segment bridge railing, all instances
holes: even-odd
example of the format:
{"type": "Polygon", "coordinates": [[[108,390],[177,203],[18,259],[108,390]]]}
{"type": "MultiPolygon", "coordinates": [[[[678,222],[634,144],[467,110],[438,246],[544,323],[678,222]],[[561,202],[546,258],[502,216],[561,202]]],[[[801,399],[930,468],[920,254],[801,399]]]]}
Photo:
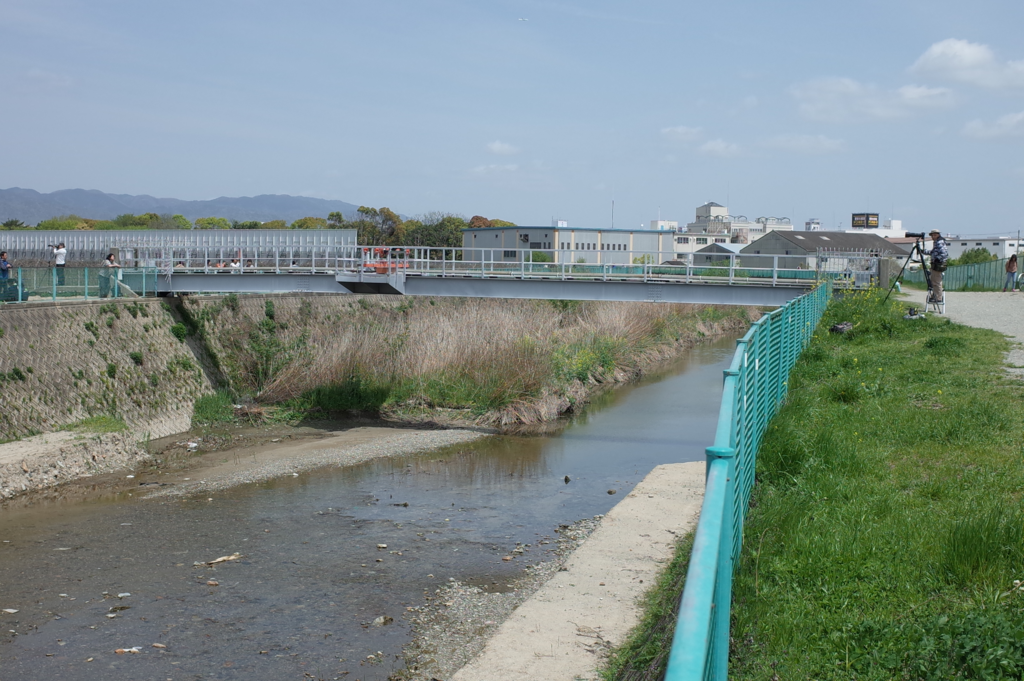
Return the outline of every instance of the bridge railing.
{"type": "Polygon", "coordinates": [[[10,269],[8,278],[0,280],[0,303],[62,301],[125,297],[147,297],[157,295],[157,270],[153,268],[109,268],[105,267],[83,268],[68,267],[62,268],[32,268],[19,267],[10,269]]]}
{"type": "Polygon", "coordinates": [[[532,249],[399,247],[395,246],[204,246],[136,247],[127,252],[121,263],[143,267],[154,267],[169,275],[176,273],[233,274],[334,274],[360,278],[366,275],[399,274],[429,277],[548,279],[587,281],[626,281],[733,284],[804,287],[818,280],[831,279],[835,286],[859,288],[871,285],[879,258],[858,254],[845,254],[841,257],[724,253],[686,253],[637,251],[609,248],[605,250],[581,251],[587,255],[571,260],[573,253],[532,249]]]}
{"type": "Polygon", "coordinates": [[[730,612],[733,570],[740,553],[744,521],[754,483],[756,454],[768,423],[775,414],[787,391],[789,372],[817,326],[832,293],[832,283],[828,279],[811,291],[759,319],[740,340],[729,369],[725,371],[724,389],[714,445],[706,449],[707,465],[706,490],[696,530],[665,681],[724,681],[728,674],[730,612]]]}
{"type": "Polygon", "coordinates": [[[734,253],[708,254],[613,250],[588,252],[591,259],[581,258],[574,262],[561,257],[563,253],[523,249],[362,247],[356,257],[340,259],[339,268],[348,273],[374,272],[378,274],[402,272],[418,276],[585,280],[592,281],[626,280],[758,284],[805,286],[818,278],[818,273],[809,267],[807,258],[770,255],[742,256],[734,253]]]}

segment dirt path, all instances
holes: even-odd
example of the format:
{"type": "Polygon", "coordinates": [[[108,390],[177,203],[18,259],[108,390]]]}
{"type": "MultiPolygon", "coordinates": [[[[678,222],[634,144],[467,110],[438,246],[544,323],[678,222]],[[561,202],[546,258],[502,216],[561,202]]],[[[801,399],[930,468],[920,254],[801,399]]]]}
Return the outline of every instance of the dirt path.
{"type": "Polygon", "coordinates": [[[639,618],[638,601],[671,556],[675,540],[695,524],[703,497],[705,462],[659,465],[602,519],[600,527],[568,558],[564,567],[504,622],[480,655],[451,677],[451,681],[572,681],[597,679],[597,668],[609,648],[620,644],[639,618]]]}

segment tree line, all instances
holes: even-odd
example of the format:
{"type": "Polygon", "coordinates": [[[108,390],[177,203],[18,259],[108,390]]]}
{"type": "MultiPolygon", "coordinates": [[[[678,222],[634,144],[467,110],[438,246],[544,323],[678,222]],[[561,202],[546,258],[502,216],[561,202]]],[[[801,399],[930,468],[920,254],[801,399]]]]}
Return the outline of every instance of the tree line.
{"type": "Polygon", "coordinates": [[[64,231],[83,230],[188,229],[354,229],[358,232],[357,242],[362,245],[381,246],[392,245],[457,248],[462,246],[462,230],[468,227],[514,227],[515,223],[476,215],[469,219],[457,214],[437,211],[406,220],[387,207],[376,208],[361,206],[351,220],[339,212],[332,212],[326,217],[303,217],[288,224],[284,219],[265,222],[229,220],[221,217],[198,218],[193,222],[181,215],[159,215],[155,213],[133,214],[127,213],[110,220],[96,220],[73,215],[60,216],[41,221],[34,227],[16,219],[9,219],[1,224],[4,229],[27,229],[64,231]]]}

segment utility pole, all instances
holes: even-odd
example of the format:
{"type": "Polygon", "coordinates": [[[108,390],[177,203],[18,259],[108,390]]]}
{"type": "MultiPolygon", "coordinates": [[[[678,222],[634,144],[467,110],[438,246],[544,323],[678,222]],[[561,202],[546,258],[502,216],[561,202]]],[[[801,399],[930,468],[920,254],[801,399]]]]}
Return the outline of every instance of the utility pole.
{"type": "Polygon", "coordinates": [[[614,217],[615,203],[613,198],[611,201],[611,229],[614,229],[614,217]]]}

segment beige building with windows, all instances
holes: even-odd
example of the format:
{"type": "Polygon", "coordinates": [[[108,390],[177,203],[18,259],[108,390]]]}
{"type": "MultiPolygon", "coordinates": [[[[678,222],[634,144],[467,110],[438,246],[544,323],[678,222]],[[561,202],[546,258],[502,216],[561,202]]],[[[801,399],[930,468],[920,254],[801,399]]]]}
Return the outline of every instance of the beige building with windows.
{"type": "Polygon", "coordinates": [[[466,260],[477,260],[512,262],[525,261],[562,263],[611,264],[631,264],[650,255],[650,262],[662,262],[673,258],[673,239],[675,232],[663,230],[645,230],[518,226],[510,227],[469,228],[462,230],[466,260]],[[534,256],[535,251],[542,255],[534,256]]]}

